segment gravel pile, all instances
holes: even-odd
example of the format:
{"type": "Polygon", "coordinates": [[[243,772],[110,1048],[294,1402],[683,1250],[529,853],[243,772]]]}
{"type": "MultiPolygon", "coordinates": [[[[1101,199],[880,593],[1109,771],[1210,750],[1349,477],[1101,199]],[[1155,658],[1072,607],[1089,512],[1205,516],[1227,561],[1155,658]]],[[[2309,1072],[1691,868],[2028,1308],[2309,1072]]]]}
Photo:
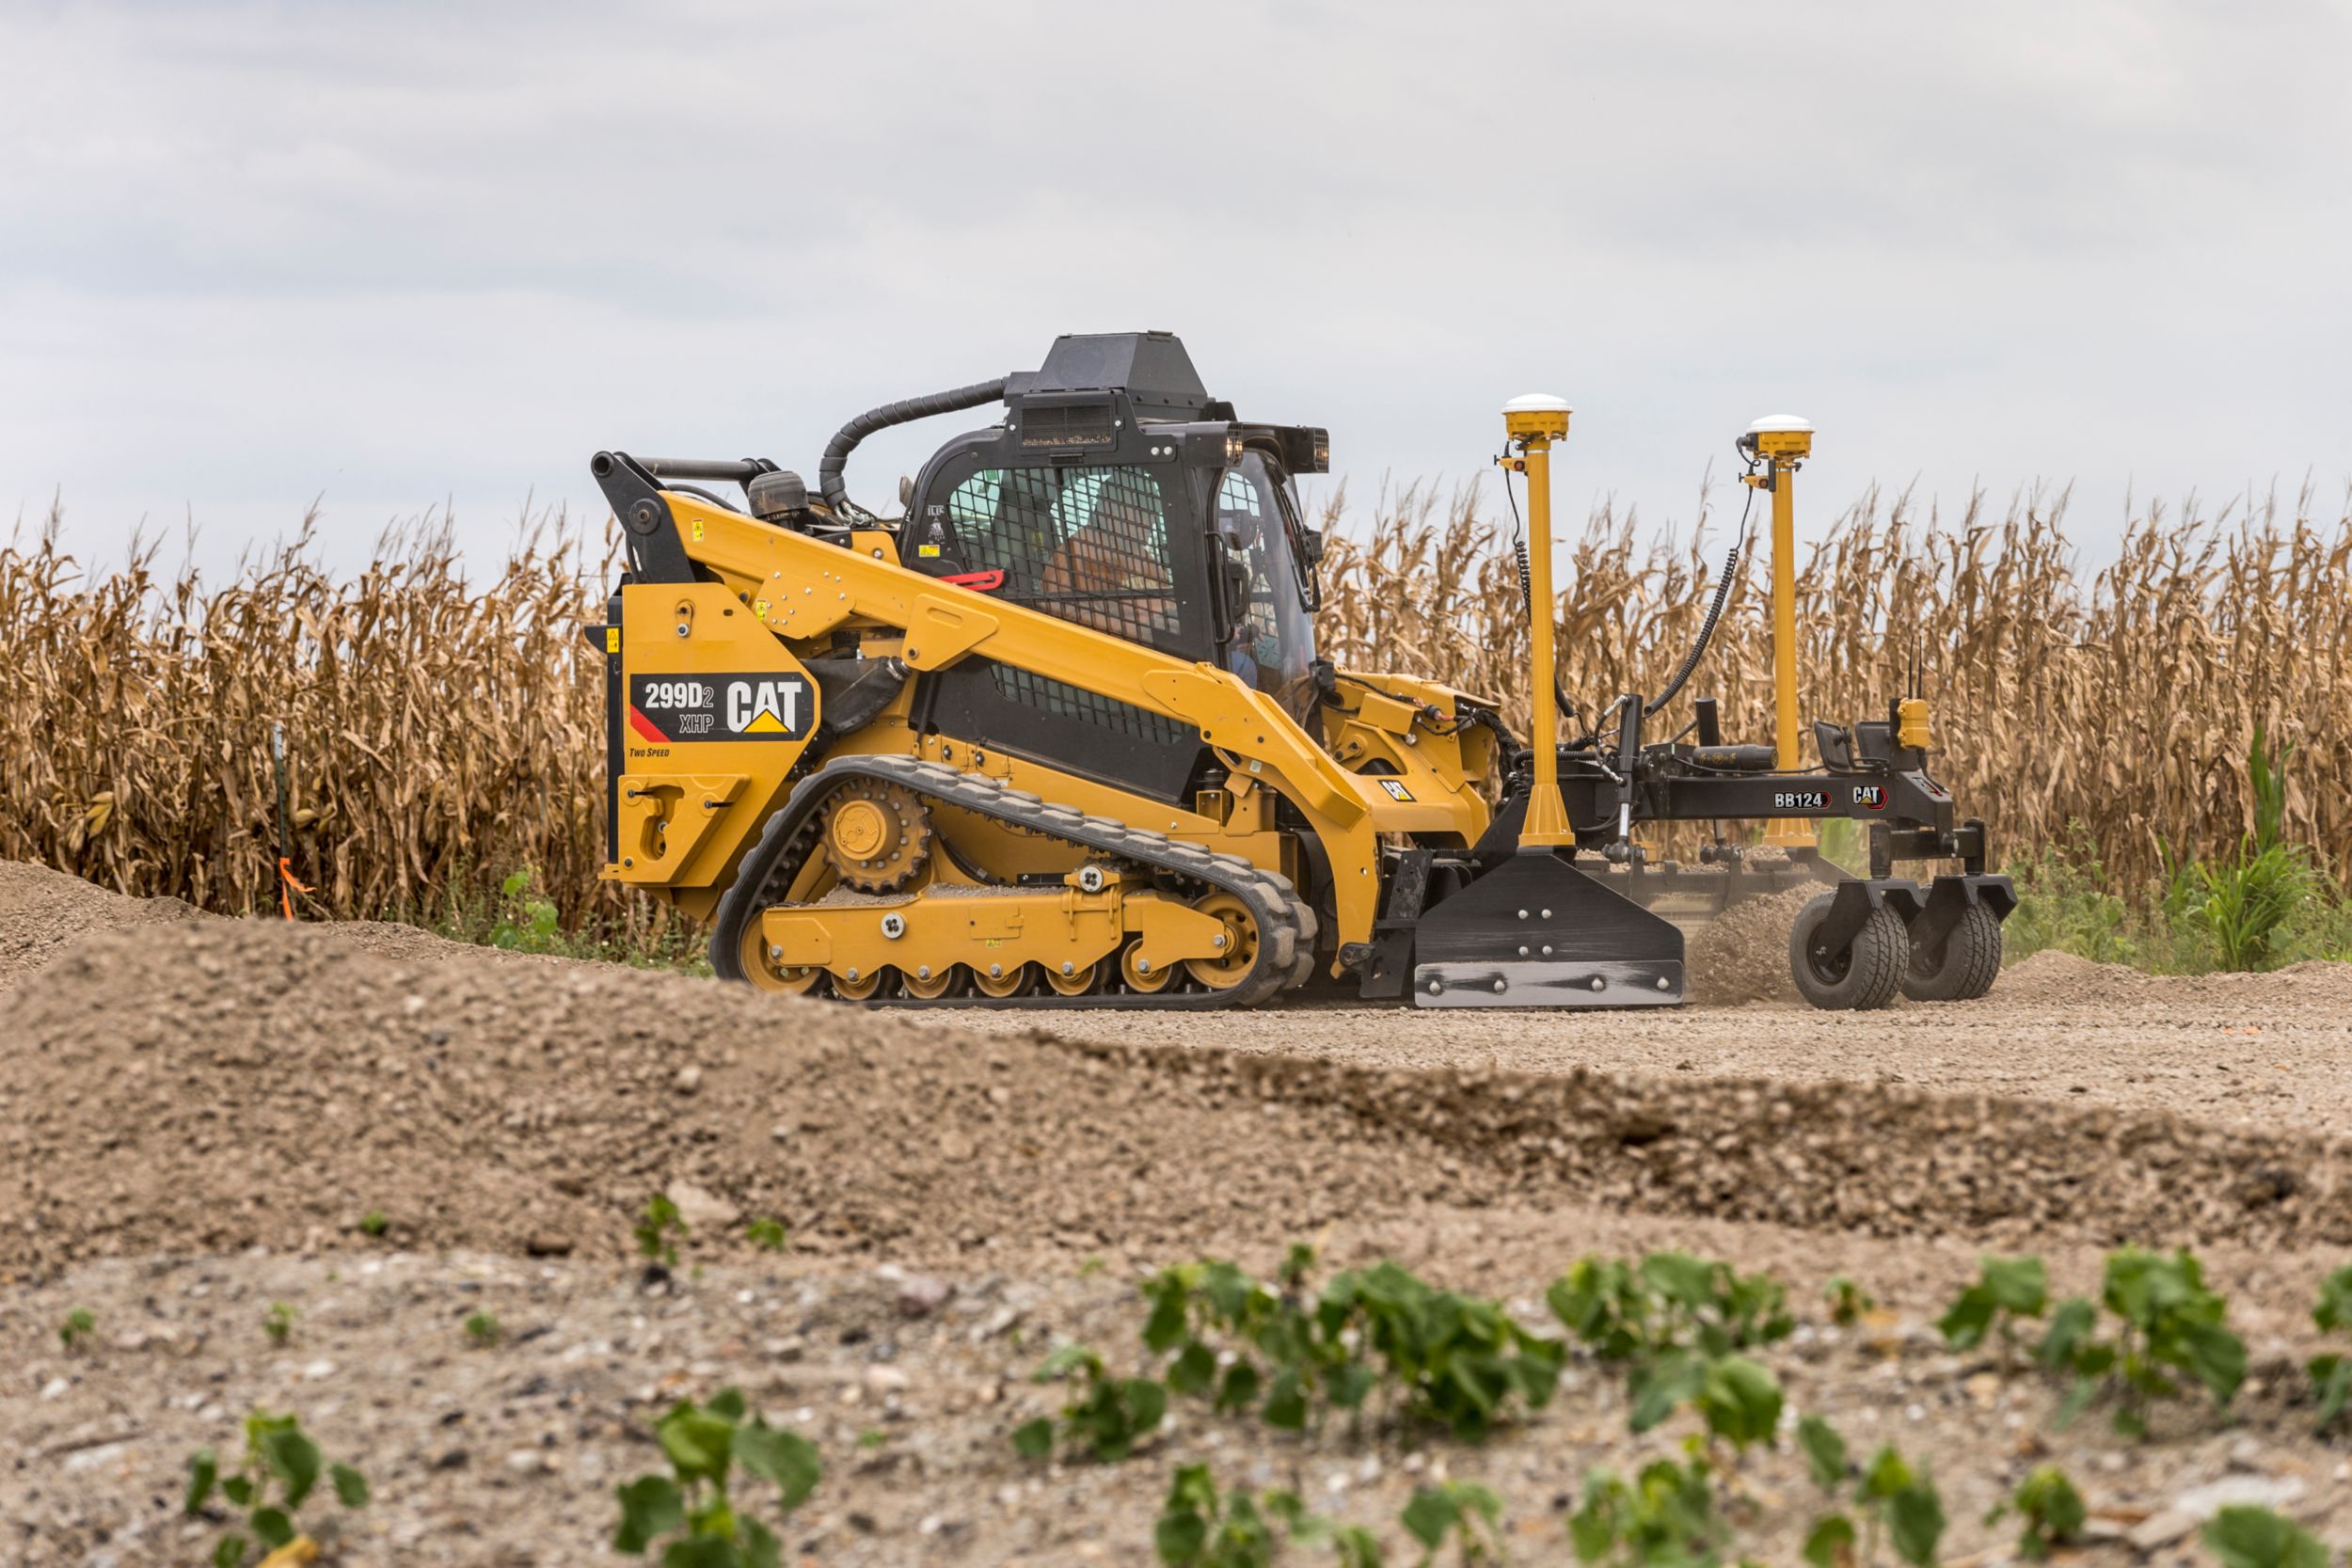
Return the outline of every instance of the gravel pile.
{"type": "Polygon", "coordinates": [[[1800,1000],[1789,973],[1789,939],[1795,917],[1819,892],[1809,887],[1738,903],[1689,933],[1686,942],[1686,989],[1692,1001],[1710,1006],[1735,1006],[1750,1002],[1800,1000]]]}
{"type": "Polygon", "coordinates": [[[367,1213],[391,1215],[403,1244],[549,1256],[619,1256],[649,1195],[684,1185],[716,1199],[719,1227],[774,1213],[820,1248],[957,1254],[1004,1247],[1199,1246],[1259,1232],[1270,1213],[1302,1231],[1341,1216],[1428,1201],[1470,1205],[1597,1200],[1638,1210],[1895,1234],[2232,1237],[2294,1243],[2352,1239],[2339,1143],[2316,1132],[2227,1130],[2149,1110],[1927,1093],[1908,1087],[1463,1068],[1389,1069],[1199,1046],[1063,1043],[1032,1032],[982,1037],[947,1024],[599,965],[525,959],[433,942],[389,958],[326,930],[260,922],[184,920],[90,934],[13,990],[11,1039],[0,1068],[0,1276],[41,1274],[90,1257],[350,1243],[367,1213]]]}

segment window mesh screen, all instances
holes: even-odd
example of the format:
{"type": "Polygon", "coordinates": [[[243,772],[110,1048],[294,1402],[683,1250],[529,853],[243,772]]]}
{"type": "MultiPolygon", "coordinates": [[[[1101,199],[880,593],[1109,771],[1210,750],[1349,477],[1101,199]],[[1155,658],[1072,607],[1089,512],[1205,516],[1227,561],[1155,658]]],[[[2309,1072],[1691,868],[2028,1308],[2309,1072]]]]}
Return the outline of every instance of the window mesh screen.
{"type": "Polygon", "coordinates": [[[947,500],[950,524],[968,568],[1006,572],[1001,596],[1124,639],[1156,646],[1175,646],[1181,632],[1169,556],[1166,503],[1157,478],[1145,467],[1104,467],[979,471],[957,486],[947,500]]]}
{"type": "Polygon", "coordinates": [[[1130,704],[998,662],[991,668],[997,693],[1008,700],[1165,745],[1180,744],[1192,736],[1192,729],[1166,717],[1130,704]]]}

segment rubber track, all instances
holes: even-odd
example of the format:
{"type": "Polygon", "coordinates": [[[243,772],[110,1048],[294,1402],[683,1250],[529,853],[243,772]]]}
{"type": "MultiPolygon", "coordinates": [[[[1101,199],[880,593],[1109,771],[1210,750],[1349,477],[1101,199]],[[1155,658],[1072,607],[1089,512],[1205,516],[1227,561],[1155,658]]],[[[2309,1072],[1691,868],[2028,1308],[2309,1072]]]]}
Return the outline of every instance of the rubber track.
{"type": "Polygon", "coordinates": [[[914,1007],[1167,1008],[1197,1010],[1258,1005],[1304,981],[1313,970],[1317,917],[1285,877],[1260,869],[1247,859],[1044,800],[1031,792],[1012,790],[982,775],[912,757],[865,755],[838,758],[805,777],[769,821],[717,908],[710,950],[714,970],[723,978],[747,981],[739,958],[740,936],[748,922],[769,908],[784,904],[820,832],[819,805],[839,784],[860,777],[898,784],[927,798],[1231,892],[1248,906],[1260,934],[1257,963],[1243,981],[1224,990],[1107,992],[1065,996],[1050,991],[999,999],[977,992],[934,999],[876,996],[866,1005],[914,1007]]]}

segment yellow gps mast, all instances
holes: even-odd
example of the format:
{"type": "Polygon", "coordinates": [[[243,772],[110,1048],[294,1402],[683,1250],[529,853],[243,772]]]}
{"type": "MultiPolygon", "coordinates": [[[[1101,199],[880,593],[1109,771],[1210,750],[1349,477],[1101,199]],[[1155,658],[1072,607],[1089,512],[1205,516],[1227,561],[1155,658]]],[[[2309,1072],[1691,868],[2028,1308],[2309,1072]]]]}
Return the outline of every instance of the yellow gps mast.
{"type": "Polygon", "coordinates": [[[1565,399],[1546,394],[1526,394],[1512,399],[1502,406],[1509,449],[1498,464],[1527,474],[1529,499],[1529,586],[1532,653],[1531,684],[1534,780],[1518,842],[1521,850],[1573,846],[1575,837],[1558,787],[1558,771],[1554,599],[1551,582],[1552,548],[1549,515],[1549,450],[1553,440],[1565,440],[1572,410],[1565,399]]]}
{"type": "MultiPolygon", "coordinates": [[[[1769,491],[1772,499],[1772,567],[1775,768],[1784,773],[1801,768],[1797,696],[1797,653],[1795,641],[1795,545],[1793,533],[1793,474],[1810,453],[1813,427],[1803,417],[1774,414],[1755,420],[1738,443],[1741,451],[1764,465],[1764,473],[1744,475],[1743,483],[1769,491]]],[[[1774,818],[1767,825],[1766,844],[1783,847],[1809,847],[1816,842],[1812,825],[1801,818],[1774,818]]]]}

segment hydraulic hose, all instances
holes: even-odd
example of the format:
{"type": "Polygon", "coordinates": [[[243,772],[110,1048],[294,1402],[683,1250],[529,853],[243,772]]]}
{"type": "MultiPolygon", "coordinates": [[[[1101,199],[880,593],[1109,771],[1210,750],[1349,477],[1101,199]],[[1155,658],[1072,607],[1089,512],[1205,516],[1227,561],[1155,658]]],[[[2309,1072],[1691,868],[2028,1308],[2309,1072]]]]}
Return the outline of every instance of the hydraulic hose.
{"type": "Polygon", "coordinates": [[[1713,597],[1695,641],[1660,695],[1645,704],[1641,716],[1645,720],[1657,713],[1674,698],[1691,676],[1705,653],[1726,602],[1745,546],[1748,516],[1755,492],[1752,487],[1743,508],[1739,536],[1726,557],[1713,597]]]}
{"type": "Polygon", "coordinates": [[[1008,380],[1002,378],[886,404],[860,415],[842,427],[829,442],[818,466],[819,490],[824,500],[837,515],[850,506],[843,476],[847,458],[862,440],[880,430],[929,417],[971,408],[1001,399],[1008,380]]]}

